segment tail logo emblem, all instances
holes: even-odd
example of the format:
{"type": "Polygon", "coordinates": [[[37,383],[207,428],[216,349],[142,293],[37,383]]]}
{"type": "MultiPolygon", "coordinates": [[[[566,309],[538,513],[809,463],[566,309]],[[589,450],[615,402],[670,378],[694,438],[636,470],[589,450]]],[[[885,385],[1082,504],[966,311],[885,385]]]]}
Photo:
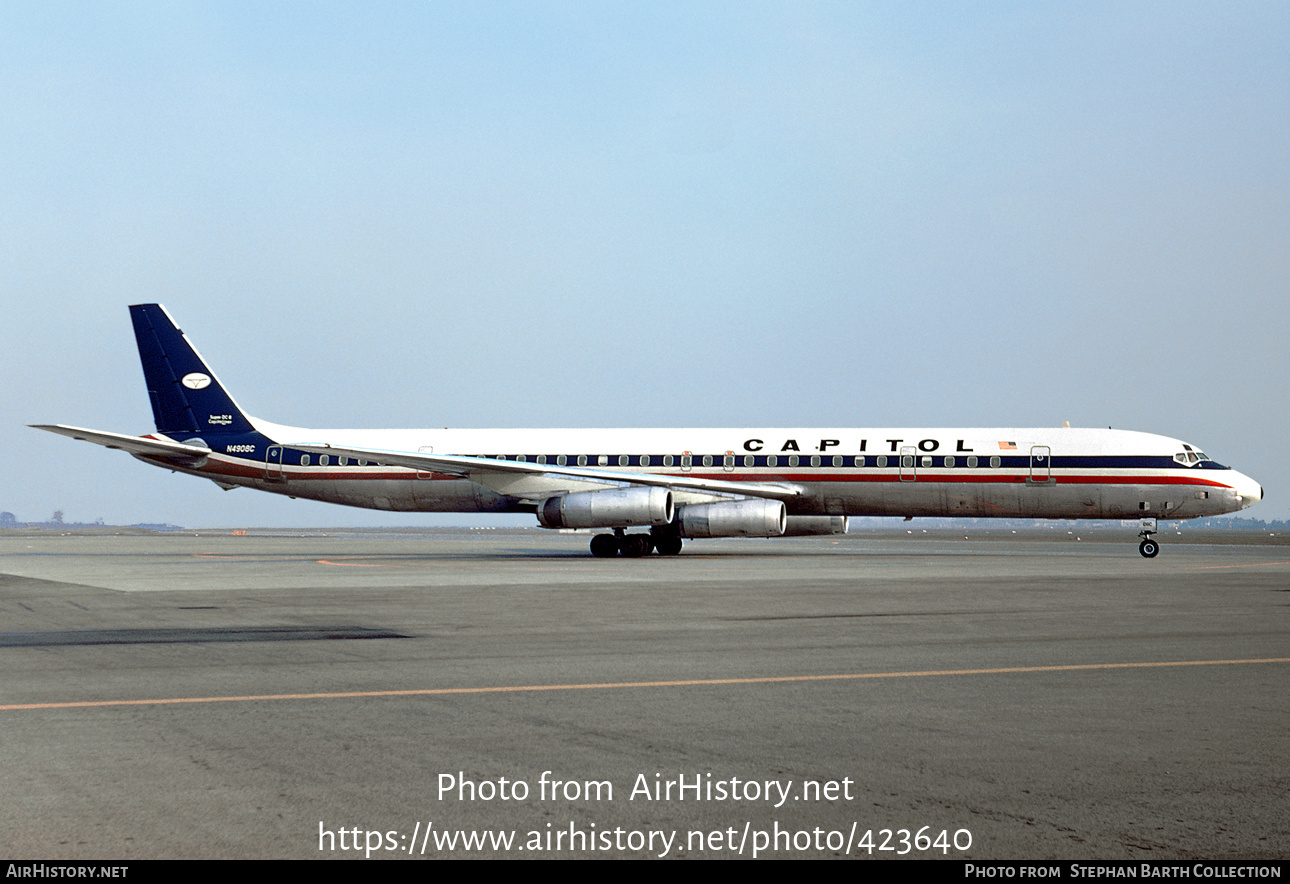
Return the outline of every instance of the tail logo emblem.
{"type": "Polygon", "coordinates": [[[199,390],[205,388],[211,384],[211,377],[203,373],[195,372],[184,376],[181,381],[185,387],[195,390],[199,390]]]}

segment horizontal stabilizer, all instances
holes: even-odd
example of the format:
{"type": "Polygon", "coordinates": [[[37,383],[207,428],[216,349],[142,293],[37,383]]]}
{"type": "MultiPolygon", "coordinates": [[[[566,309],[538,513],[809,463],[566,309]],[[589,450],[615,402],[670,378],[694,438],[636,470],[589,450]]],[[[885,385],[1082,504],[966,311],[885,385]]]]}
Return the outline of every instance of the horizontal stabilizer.
{"type": "Polygon", "coordinates": [[[181,443],[162,438],[140,437],[63,425],[28,425],[35,428],[104,446],[108,448],[123,450],[132,454],[159,457],[184,458],[205,457],[211,453],[209,448],[181,443]]]}

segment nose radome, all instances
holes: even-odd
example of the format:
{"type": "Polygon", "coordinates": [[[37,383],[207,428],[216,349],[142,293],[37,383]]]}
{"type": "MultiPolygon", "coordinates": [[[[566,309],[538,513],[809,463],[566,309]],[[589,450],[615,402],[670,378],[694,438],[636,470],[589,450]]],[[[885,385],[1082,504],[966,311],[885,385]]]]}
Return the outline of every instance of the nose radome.
{"type": "Polygon", "coordinates": [[[1261,485],[1251,478],[1243,474],[1237,473],[1233,487],[1241,498],[1241,509],[1247,508],[1260,501],[1264,495],[1261,485]]]}

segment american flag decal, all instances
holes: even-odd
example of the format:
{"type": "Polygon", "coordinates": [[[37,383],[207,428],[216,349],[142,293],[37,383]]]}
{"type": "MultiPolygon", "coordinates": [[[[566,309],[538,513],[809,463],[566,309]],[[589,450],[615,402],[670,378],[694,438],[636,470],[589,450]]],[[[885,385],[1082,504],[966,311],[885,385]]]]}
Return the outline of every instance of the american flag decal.
{"type": "Polygon", "coordinates": [[[1016,450],[1017,446],[1015,442],[1007,441],[999,441],[998,443],[1000,450],[1016,450]]]}

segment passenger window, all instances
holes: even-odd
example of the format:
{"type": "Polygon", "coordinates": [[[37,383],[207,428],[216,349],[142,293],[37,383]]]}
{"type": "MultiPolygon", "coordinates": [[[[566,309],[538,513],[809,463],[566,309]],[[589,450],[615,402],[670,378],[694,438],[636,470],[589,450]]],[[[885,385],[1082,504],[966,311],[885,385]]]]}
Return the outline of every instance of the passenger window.
{"type": "Polygon", "coordinates": [[[587,463],[587,455],[577,455],[577,466],[585,466],[587,463]]]}
{"type": "Polygon", "coordinates": [[[567,462],[567,458],[564,454],[557,455],[557,465],[564,466],[567,462]]]}
{"type": "Polygon", "coordinates": [[[876,459],[876,467],[886,467],[887,463],[887,456],[878,456],[876,459]]]}
{"type": "Polygon", "coordinates": [[[791,467],[797,467],[799,464],[799,457],[796,455],[790,455],[788,465],[791,467]]]}
{"type": "Polygon", "coordinates": [[[1001,458],[997,455],[990,458],[990,465],[992,468],[996,468],[1000,466],[1001,462],[1001,458]]]}
{"type": "Polygon", "coordinates": [[[946,456],[944,459],[944,468],[952,468],[955,466],[956,460],[954,456],[946,456]]]}
{"type": "Polygon", "coordinates": [[[866,463],[866,458],[863,456],[856,456],[854,460],[855,467],[865,467],[866,463]]]}
{"type": "Polygon", "coordinates": [[[933,463],[932,457],[928,456],[923,456],[921,460],[921,466],[925,468],[931,467],[933,463]]]}
{"type": "Polygon", "coordinates": [[[618,459],[618,464],[621,466],[628,466],[630,463],[630,457],[626,455],[620,455],[618,459]]]}
{"type": "Polygon", "coordinates": [[[810,457],[810,464],[812,467],[816,467],[820,466],[821,461],[819,455],[815,455],[810,457]]]}
{"type": "Polygon", "coordinates": [[[844,458],[839,455],[835,455],[832,460],[833,467],[842,467],[844,463],[844,458]]]}
{"type": "Polygon", "coordinates": [[[746,467],[753,467],[755,463],[755,458],[751,455],[746,455],[743,459],[743,465],[746,467]]]}
{"type": "Polygon", "coordinates": [[[967,466],[970,468],[974,468],[978,466],[978,458],[974,455],[970,455],[967,459],[967,466]]]}
{"type": "Polygon", "coordinates": [[[673,456],[669,454],[663,456],[663,465],[666,467],[671,467],[673,464],[673,456]]]}
{"type": "Polygon", "coordinates": [[[712,465],[712,458],[709,454],[702,457],[702,462],[703,466],[707,467],[712,465]]]}
{"type": "Polygon", "coordinates": [[[330,456],[326,455],[322,455],[319,462],[321,466],[325,466],[329,465],[330,461],[330,456]]]}
{"type": "Polygon", "coordinates": [[[767,467],[776,467],[778,462],[777,456],[773,455],[767,456],[767,467]]]}
{"type": "Polygon", "coordinates": [[[545,465],[546,461],[546,455],[537,455],[536,462],[541,465],[545,465]]]}
{"type": "Polygon", "coordinates": [[[310,456],[307,454],[302,454],[300,460],[300,466],[310,466],[310,456]]]}

